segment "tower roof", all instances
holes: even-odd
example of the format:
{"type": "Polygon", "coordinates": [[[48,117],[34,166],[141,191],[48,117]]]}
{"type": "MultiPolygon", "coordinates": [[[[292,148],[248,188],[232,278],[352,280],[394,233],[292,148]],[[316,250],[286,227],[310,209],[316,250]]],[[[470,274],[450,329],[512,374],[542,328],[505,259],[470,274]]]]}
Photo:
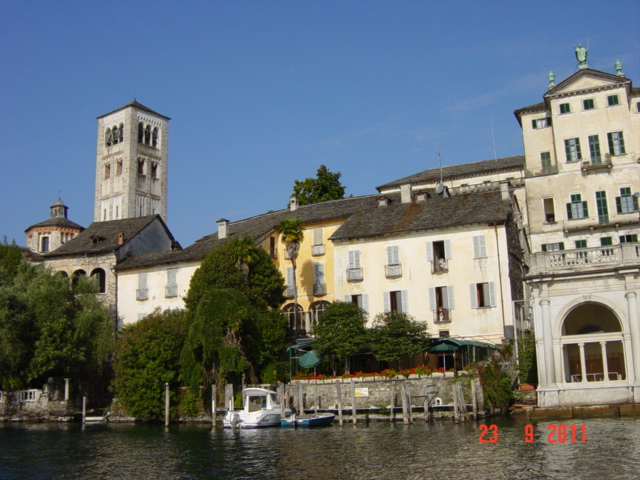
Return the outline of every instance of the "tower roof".
{"type": "Polygon", "coordinates": [[[99,119],[112,114],[121,110],[128,108],[134,108],[138,110],[142,110],[147,112],[164,118],[168,120],[172,120],[170,118],[155,111],[141,104],[134,98],[133,101],[114,110],[97,117],[99,119]]]}

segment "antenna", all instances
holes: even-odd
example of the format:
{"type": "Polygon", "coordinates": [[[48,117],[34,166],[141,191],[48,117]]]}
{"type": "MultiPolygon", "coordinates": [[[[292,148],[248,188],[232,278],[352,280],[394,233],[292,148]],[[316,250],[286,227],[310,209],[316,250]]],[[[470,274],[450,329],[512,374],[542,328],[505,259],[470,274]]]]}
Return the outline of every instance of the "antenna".
{"type": "Polygon", "coordinates": [[[494,160],[496,164],[497,173],[498,177],[498,181],[500,181],[498,166],[498,162],[496,149],[495,140],[494,130],[493,121],[493,114],[491,111],[491,131],[493,150],[494,156],[494,160]]]}
{"type": "Polygon", "coordinates": [[[442,185],[443,179],[443,172],[442,168],[440,151],[438,150],[436,153],[438,157],[438,160],[440,172],[440,182],[442,185]]]}

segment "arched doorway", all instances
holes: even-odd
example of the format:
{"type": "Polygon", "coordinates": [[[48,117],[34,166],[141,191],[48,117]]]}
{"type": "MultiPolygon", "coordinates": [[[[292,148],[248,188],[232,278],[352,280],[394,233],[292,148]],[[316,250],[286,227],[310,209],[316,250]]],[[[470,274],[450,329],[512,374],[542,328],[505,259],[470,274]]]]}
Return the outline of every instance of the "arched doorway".
{"type": "Polygon", "coordinates": [[[312,303],[309,308],[310,314],[311,328],[317,325],[322,315],[326,309],[330,304],[330,302],[323,300],[312,303]]]}
{"type": "Polygon", "coordinates": [[[561,333],[561,341],[563,356],[564,380],[569,383],[587,382],[617,381],[626,379],[625,356],[621,324],[614,312],[604,305],[591,302],[579,305],[570,311],[563,323],[561,333]]]}
{"type": "Polygon", "coordinates": [[[95,281],[98,288],[99,293],[106,293],[106,278],[105,271],[100,268],[96,268],[91,272],[91,276],[95,281]]]}
{"type": "Polygon", "coordinates": [[[282,309],[283,314],[287,317],[290,332],[293,338],[298,338],[306,336],[306,333],[303,308],[299,304],[289,303],[282,309]]]}
{"type": "Polygon", "coordinates": [[[84,270],[80,269],[75,271],[74,271],[72,275],[72,283],[74,286],[77,285],[80,277],[84,277],[86,276],[86,272],[84,270]]]}

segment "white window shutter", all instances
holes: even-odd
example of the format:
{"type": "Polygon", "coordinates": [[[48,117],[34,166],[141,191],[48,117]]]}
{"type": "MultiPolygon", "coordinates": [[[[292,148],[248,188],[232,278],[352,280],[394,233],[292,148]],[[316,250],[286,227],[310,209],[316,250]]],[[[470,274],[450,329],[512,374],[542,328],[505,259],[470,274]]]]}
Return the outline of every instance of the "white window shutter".
{"type": "Polygon", "coordinates": [[[474,236],[473,238],[474,258],[486,257],[486,244],[484,234],[479,236],[474,236]]]}
{"type": "Polygon", "coordinates": [[[401,309],[402,309],[400,313],[408,313],[408,291],[406,290],[402,290],[401,293],[401,309]]]}
{"type": "Polygon", "coordinates": [[[138,288],[142,290],[147,288],[147,273],[140,273],[138,277],[138,288]]]}
{"type": "Polygon", "coordinates": [[[494,282],[489,282],[489,288],[490,306],[492,307],[496,307],[495,296],[494,282]]]}
{"type": "Polygon", "coordinates": [[[369,305],[368,294],[363,294],[361,298],[362,298],[362,309],[367,313],[369,313],[369,305]]]}
{"type": "Polygon", "coordinates": [[[453,286],[449,286],[447,287],[447,291],[448,309],[450,309],[451,310],[455,308],[454,299],[454,288],[453,286]]]}
{"type": "Polygon", "coordinates": [[[395,265],[400,263],[399,260],[399,255],[398,246],[389,246],[391,247],[387,247],[387,264],[390,265],[395,265]]]}
{"type": "Polygon", "coordinates": [[[313,231],[313,239],[314,245],[322,245],[323,243],[323,228],[315,228],[313,231]]]}
{"type": "Polygon", "coordinates": [[[352,303],[352,299],[351,295],[345,295],[344,300],[345,303],[352,303]]]}
{"type": "Polygon", "coordinates": [[[429,287],[429,301],[430,309],[431,311],[435,311],[437,309],[436,305],[436,301],[435,288],[433,287],[429,287]]]}
{"type": "Polygon", "coordinates": [[[287,286],[293,286],[294,284],[294,280],[293,267],[287,267],[286,272],[286,278],[287,286]]]}
{"type": "Polygon", "coordinates": [[[325,282],[324,277],[324,265],[319,263],[315,263],[314,266],[314,280],[316,284],[322,284],[325,282]]]}
{"type": "Polygon", "coordinates": [[[349,268],[359,268],[360,266],[360,251],[358,250],[351,250],[353,251],[349,251],[349,268]]]}
{"type": "Polygon", "coordinates": [[[478,308],[476,284],[470,284],[470,296],[471,308],[478,308]]]}
{"type": "Polygon", "coordinates": [[[444,244],[445,250],[445,259],[447,259],[447,260],[451,259],[451,241],[449,240],[445,240],[444,244]]]}
{"type": "Polygon", "coordinates": [[[386,313],[390,312],[390,292],[383,292],[383,303],[384,313],[386,313]]]}
{"type": "Polygon", "coordinates": [[[432,242],[427,242],[426,245],[427,261],[432,262],[433,262],[433,246],[432,242]]]}

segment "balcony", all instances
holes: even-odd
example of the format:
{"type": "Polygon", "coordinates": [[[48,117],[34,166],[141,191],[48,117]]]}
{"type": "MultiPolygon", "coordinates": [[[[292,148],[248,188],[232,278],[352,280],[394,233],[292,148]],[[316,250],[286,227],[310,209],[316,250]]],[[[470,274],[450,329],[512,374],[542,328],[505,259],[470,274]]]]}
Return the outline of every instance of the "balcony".
{"type": "Polygon", "coordinates": [[[136,300],[141,301],[148,300],[149,296],[149,289],[147,288],[144,288],[140,289],[136,289],[136,300]]]}
{"type": "Polygon", "coordinates": [[[285,293],[284,291],[284,296],[287,298],[294,298],[295,295],[294,288],[293,286],[286,286],[285,293]]]}
{"type": "Polygon", "coordinates": [[[313,292],[314,296],[319,296],[326,295],[327,293],[327,288],[326,283],[314,283],[313,288],[313,292]]]}
{"type": "Polygon", "coordinates": [[[174,298],[178,296],[178,285],[176,284],[170,284],[165,286],[165,298],[174,298]]]}
{"type": "Polygon", "coordinates": [[[539,252],[531,255],[530,275],[565,272],[578,272],[582,270],[596,270],[600,268],[608,268],[620,266],[640,264],[640,243],[624,243],[619,245],[549,252],[539,252]]]}
{"type": "Polygon", "coordinates": [[[347,281],[352,282],[358,281],[362,281],[363,279],[363,272],[361,267],[359,268],[348,268],[347,271],[347,281]]]}
{"type": "Polygon", "coordinates": [[[610,156],[605,156],[605,158],[597,158],[589,160],[583,160],[582,162],[581,169],[583,173],[587,173],[591,171],[606,170],[612,169],[612,164],[610,156]]]}
{"type": "Polygon", "coordinates": [[[324,244],[319,244],[317,245],[313,245],[312,248],[312,255],[315,256],[320,256],[325,254],[325,248],[324,244]]]}
{"type": "Polygon", "coordinates": [[[438,324],[447,323],[451,322],[451,310],[439,307],[439,310],[433,312],[434,316],[434,323],[438,324]]]}
{"type": "Polygon", "coordinates": [[[441,258],[439,259],[435,259],[432,263],[432,269],[431,273],[433,274],[437,274],[448,273],[448,262],[445,258],[441,258]]]}
{"type": "Polygon", "coordinates": [[[390,264],[385,266],[385,274],[386,278],[398,278],[402,276],[402,265],[400,264],[390,264]]]}

